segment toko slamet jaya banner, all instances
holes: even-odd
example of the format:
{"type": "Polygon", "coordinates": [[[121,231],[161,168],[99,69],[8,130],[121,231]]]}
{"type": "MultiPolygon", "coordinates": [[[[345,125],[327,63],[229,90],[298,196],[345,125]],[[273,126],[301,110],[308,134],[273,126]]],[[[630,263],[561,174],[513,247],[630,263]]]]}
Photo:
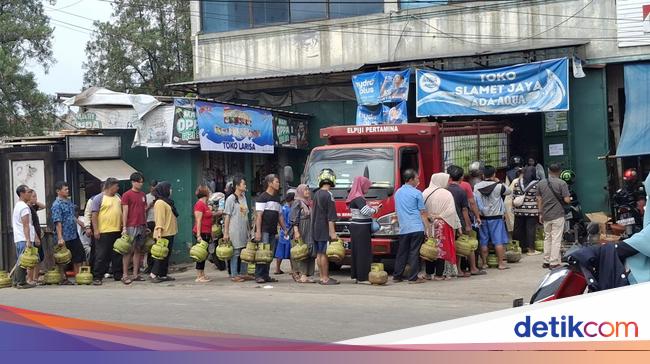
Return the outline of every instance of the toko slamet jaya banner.
{"type": "Polygon", "coordinates": [[[269,111],[201,101],[195,101],[201,150],[206,151],[214,151],[274,154],[273,122],[273,116],[269,111]]]}
{"type": "Polygon", "coordinates": [[[527,113],[532,112],[565,111],[569,109],[568,62],[566,58],[498,68],[456,72],[450,71],[416,70],[416,117],[437,116],[478,115],[527,113]]]}

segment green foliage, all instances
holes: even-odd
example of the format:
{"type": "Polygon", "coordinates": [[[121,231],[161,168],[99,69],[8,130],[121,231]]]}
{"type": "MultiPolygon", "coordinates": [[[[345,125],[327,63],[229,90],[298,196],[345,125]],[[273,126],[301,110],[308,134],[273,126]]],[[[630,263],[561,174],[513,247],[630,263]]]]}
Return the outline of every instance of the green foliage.
{"type": "Polygon", "coordinates": [[[190,17],[189,0],[116,0],[113,5],[112,19],[107,22],[96,22],[93,38],[86,46],[87,60],[84,64],[84,82],[86,86],[102,86],[116,91],[160,95],[168,93],[164,86],[170,83],[186,81],[192,78],[192,46],[190,36],[190,17]]]}
{"type": "MultiPolygon", "coordinates": [[[[42,1],[34,0],[0,0],[0,136],[20,136],[41,134],[54,123],[53,100],[46,95],[38,91],[34,75],[30,72],[26,71],[25,67],[28,62],[37,63],[47,69],[53,61],[51,46],[52,34],[53,30],[49,23],[49,19],[44,13],[42,1]]],[[[50,4],[54,4],[53,0],[48,2],[50,4]]]]}

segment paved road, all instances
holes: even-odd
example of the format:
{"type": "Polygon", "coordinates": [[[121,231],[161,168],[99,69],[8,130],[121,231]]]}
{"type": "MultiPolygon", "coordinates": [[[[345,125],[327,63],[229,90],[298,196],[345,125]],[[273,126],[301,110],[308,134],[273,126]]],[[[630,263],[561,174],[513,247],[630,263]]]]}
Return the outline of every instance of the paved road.
{"type": "Polygon", "coordinates": [[[78,318],[197,329],[236,334],[332,342],[512,307],[512,299],[522,297],[529,298],[544,272],[541,268],[541,257],[526,257],[507,271],[490,269],[488,275],[415,285],[403,283],[380,286],[355,285],[343,275],[348,273],[345,269],[335,275],[344,282],[338,286],[322,286],[315,284],[295,284],[287,274],[278,276],[280,282],[273,284],[272,288],[264,288],[252,282],[231,283],[223,272],[207,271],[214,281],[205,284],[195,284],[192,270],[177,273],[175,282],[156,285],[146,282],[136,282],[128,287],[119,282],[110,282],[100,287],[87,286],[43,287],[28,290],[0,289],[0,304],[18,307],[78,318]]]}

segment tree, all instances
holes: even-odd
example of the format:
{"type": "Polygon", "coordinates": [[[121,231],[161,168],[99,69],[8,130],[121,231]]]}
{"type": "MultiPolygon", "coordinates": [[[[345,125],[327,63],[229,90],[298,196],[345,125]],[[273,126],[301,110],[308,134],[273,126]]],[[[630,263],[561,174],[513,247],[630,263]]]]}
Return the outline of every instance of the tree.
{"type": "MultiPolygon", "coordinates": [[[[51,40],[53,30],[49,23],[49,18],[45,15],[41,0],[0,0],[0,136],[20,136],[41,134],[54,123],[54,113],[53,100],[43,93],[38,91],[34,75],[25,69],[28,62],[34,62],[42,65],[46,71],[53,61],[51,40]]],[[[47,3],[54,4],[53,0],[47,3]]]]}
{"type": "Polygon", "coordinates": [[[84,64],[84,86],[102,86],[116,91],[162,95],[168,93],[165,84],[190,80],[192,76],[192,46],[190,36],[190,15],[189,0],[116,0],[113,4],[112,20],[105,22],[96,22],[93,37],[86,47],[87,60],[84,64]]]}

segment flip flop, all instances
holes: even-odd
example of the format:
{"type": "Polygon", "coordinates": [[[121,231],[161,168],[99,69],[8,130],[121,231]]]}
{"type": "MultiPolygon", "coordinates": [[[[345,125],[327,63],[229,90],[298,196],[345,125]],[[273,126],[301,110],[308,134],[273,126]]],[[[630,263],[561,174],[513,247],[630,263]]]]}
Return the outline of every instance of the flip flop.
{"type": "Polygon", "coordinates": [[[331,277],[328,281],[324,282],[325,281],[320,281],[320,284],[323,285],[337,285],[341,282],[339,282],[331,277]]]}
{"type": "Polygon", "coordinates": [[[476,276],[481,275],[485,275],[488,273],[484,270],[479,270],[479,271],[471,273],[471,275],[476,276]]]}
{"type": "Polygon", "coordinates": [[[511,268],[508,266],[504,266],[506,267],[498,267],[499,270],[506,270],[511,268]]]}
{"type": "Polygon", "coordinates": [[[278,282],[278,280],[274,278],[270,278],[270,277],[264,280],[267,283],[273,283],[278,282]]]}
{"type": "Polygon", "coordinates": [[[130,285],[132,282],[132,280],[131,279],[127,277],[123,277],[120,281],[126,285],[130,285]]]}
{"type": "Polygon", "coordinates": [[[142,282],[140,281],[145,281],[145,279],[141,276],[135,276],[137,277],[133,278],[133,281],[142,282]]]}
{"type": "Polygon", "coordinates": [[[279,272],[274,272],[274,275],[280,275],[286,273],[283,271],[277,271],[279,272]]]}

